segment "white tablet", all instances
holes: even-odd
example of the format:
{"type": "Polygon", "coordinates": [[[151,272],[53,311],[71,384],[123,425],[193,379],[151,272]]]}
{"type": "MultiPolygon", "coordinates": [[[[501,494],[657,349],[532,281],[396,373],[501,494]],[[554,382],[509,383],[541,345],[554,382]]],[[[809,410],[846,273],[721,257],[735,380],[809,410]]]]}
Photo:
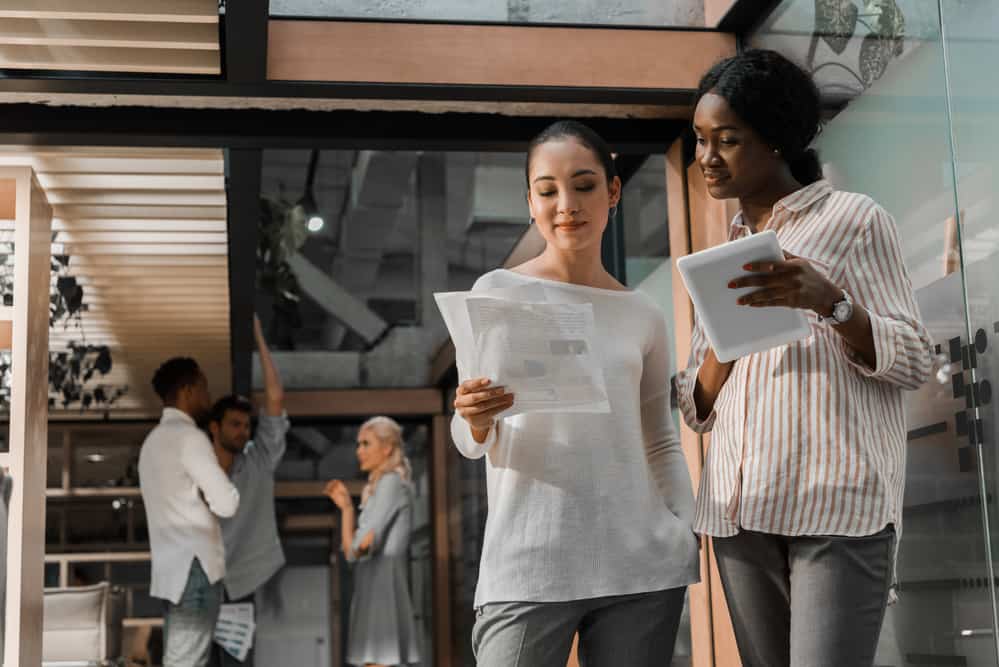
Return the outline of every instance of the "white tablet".
{"type": "Polygon", "coordinates": [[[700,322],[720,362],[732,361],[744,356],[799,340],[810,335],[810,326],[802,311],[783,307],[753,307],[738,305],[737,298],[761,289],[757,287],[730,289],[727,285],[732,279],[750,274],[741,268],[749,262],[782,260],[783,255],[774,231],[766,231],[677,259],[677,267],[694,305],[700,322]]]}

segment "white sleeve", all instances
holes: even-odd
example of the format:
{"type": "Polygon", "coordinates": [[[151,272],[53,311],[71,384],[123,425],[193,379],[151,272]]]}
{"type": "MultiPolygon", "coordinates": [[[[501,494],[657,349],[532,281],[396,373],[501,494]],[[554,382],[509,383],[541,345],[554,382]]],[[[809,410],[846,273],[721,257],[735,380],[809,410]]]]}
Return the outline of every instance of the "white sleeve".
{"type": "Polygon", "coordinates": [[[477,459],[483,457],[495,443],[497,439],[498,423],[491,428],[487,437],[483,443],[478,443],[471,434],[470,425],[457,413],[453,415],[451,426],[451,435],[457,449],[464,456],[471,459],[477,459]]]}
{"type": "Polygon", "coordinates": [[[239,493],[219,464],[209,440],[199,431],[183,434],[181,442],[181,462],[185,470],[202,493],[211,511],[219,517],[226,518],[235,515],[239,502],[239,493]]]}
{"type": "Polygon", "coordinates": [[[694,501],[690,473],[673,420],[670,397],[669,356],[665,319],[657,309],[653,339],[643,359],[643,371],[640,388],[642,429],[649,468],[668,507],[677,517],[688,523],[692,523],[694,514],[694,501]]]}

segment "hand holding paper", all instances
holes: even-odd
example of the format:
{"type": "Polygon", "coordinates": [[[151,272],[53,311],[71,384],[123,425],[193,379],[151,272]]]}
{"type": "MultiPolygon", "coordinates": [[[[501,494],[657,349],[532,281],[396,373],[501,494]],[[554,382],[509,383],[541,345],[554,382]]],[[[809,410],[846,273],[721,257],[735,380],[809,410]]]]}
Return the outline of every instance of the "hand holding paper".
{"type": "Polygon", "coordinates": [[[454,406],[473,429],[486,432],[497,417],[532,412],[609,412],[601,365],[592,346],[594,331],[592,304],[548,303],[543,285],[532,283],[521,287],[434,294],[456,349],[456,362],[461,383],[454,406]]]}

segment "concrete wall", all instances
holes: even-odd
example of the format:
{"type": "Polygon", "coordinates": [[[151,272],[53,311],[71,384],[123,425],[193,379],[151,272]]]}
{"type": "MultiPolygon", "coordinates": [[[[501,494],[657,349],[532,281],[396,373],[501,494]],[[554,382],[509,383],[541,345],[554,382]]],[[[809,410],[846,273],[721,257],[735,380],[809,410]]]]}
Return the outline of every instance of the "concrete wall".
{"type": "Polygon", "coordinates": [[[565,22],[569,23],[668,26],[704,26],[704,0],[621,0],[613,2],[608,0],[478,0],[471,2],[464,0],[271,0],[271,15],[441,20],[463,20],[509,22],[565,22]]]}

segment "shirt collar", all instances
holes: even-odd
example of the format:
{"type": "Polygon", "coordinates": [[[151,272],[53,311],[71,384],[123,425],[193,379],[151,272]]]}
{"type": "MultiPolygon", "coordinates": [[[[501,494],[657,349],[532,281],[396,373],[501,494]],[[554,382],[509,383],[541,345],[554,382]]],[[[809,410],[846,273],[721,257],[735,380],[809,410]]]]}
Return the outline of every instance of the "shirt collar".
{"type": "Polygon", "coordinates": [[[197,426],[193,418],[183,411],[173,407],[164,407],[161,419],[161,423],[169,421],[183,421],[195,426],[197,426]]]}
{"type": "MultiPolygon", "coordinates": [[[[815,182],[803,187],[779,200],[774,206],[774,212],[783,209],[795,213],[799,213],[821,200],[829,196],[833,191],[831,184],[826,179],[821,179],[815,182]]],[[[740,227],[745,227],[742,211],[738,211],[732,222],[730,230],[732,235],[738,234],[740,227]]]]}

